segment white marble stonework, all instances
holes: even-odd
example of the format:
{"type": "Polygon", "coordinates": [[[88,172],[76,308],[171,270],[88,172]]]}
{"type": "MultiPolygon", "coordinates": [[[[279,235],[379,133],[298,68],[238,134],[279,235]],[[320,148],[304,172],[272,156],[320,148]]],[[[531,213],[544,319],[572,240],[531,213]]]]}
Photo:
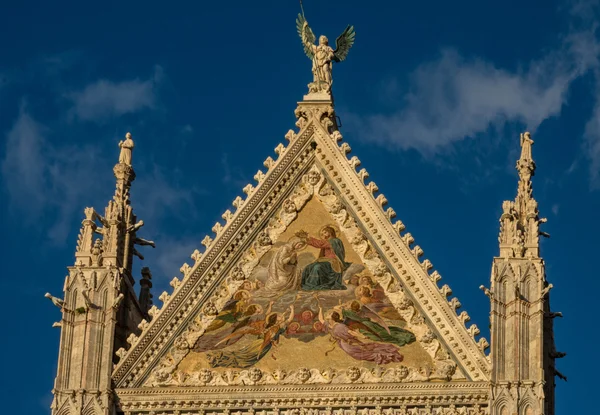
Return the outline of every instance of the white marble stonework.
{"type": "MultiPolygon", "coordinates": [[[[349,26],[333,50],[323,36],[318,42],[304,19],[299,19],[298,28],[304,49],[313,61],[313,78],[308,93],[296,107],[296,128],[285,134],[286,143],[279,144],[254,177],[255,183],[247,185],[205,239],[180,269],[181,276],[170,281],[172,289],[159,295],[157,306],[152,301],[152,272],[144,267],[140,276],[132,274],[133,260],[150,254],[155,242],[140,237],[144,223],[135,216],[128,194],[135,178],[133,158],[134,140],[130,133],[119,143],[120,155],[114,169],[117,190],[102,212],[86,207],[72,267],[68,267],[63,298],[46,295],[61,311],[61,337],[52,413],[58,415],[174,414],[355,415],[471,415],[554,414],[554,359],[565,355],[554,350],[553,316],[549,306],[549,289],[539,248],[540,226],[547,220],[540,217],[530,181],[535,171],[530,133],[521,134],[522,153],[516,165],[519,176],[516,199],[502,203],[498,256],[493,258],[490,287],[481,287],[491,304],[491,340],[480,337],[477,326],[468,324],[470,317],[437,271],[396,214],[340,133],[333,103],[331,64],[344,60],[354,40],[354,29],[349,26]],[[266,369],[280,364],[274,351],[259,365],[210,368],[189,364],[197,340],[209,335],[238,292],[258,288],[254,278],[293,227],[316,206],[326,214],[352,254],[388,301],[388,312],[402,320],[404,329],[415,335],[411,347],[426,365],[420,366],[409,360],[392,365],[349,360],[332,337],[322,336],[320,341],[344,359],[327,366],[322,360],[279,369],[266,369]],[[136,279],[141,289],[133,290],[136,279]]],[[[292,240],[278,269],[284,279],[293,275],[293,282],[278,282],[286,291],[298,285],[301,275],[294,269],[306,244],[292,240]]],[[[266,336],[269,316],[265,307],[256,309],[266,315],[262,335],[266,336]]],[[[284,327],[284,317],[292,321],[293,308],[276,323],[284,327]]],[[[282,350],[284,341],[273,341],[274,350],[282,350]]]]}

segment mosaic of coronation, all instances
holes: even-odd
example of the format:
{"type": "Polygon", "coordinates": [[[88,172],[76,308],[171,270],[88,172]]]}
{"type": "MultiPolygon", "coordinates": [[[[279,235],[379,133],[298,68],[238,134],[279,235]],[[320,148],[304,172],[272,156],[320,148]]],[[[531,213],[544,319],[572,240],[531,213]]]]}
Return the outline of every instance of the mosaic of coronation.
{"type": "Polygon", "coordinates": [[[264,369],[305,364],[343,366],[359,362],[368,366],[395,364],[406,360],[407,353],[412,354],[411,365],[420,365],[429,358],[416,342],[415,334],[405,328],[406,322],[387,298],[383,289],[361,262],[357,254],[353,252],[328,215],[318,207],[309,202],[308,212],[304,212],[264,257],[251,276],[233,296],[192,348],[191,368],[246,368],[257,366],[264,369]]]}

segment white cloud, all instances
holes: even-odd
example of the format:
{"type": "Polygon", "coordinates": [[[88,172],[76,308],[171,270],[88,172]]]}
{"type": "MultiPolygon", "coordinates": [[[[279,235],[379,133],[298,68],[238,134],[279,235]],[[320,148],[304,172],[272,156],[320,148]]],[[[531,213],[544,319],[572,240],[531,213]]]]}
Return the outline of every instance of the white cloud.
{"type": "Polygon", "coordinates": [[[93,121],[100,122],[115,117],[145,109],[153,109],[156,105],[156,89],[162,77],[162,70],[161,66],[156,66],[153,76],[149,79],[145,80],[136,79],[122,82],[116,82],[108,80],[100,80],[88,85],[80,91],[70,92],[66,97],[72,101],[73,106],[70,111],[70,116],[86,121],[93,121]]]}
{"type": "MultiPolygon", "coordinates": [[[[402,105],[398,111],[390,114],[375,114],[364,116],[353,114],[347,115],[345,120],[363,139],[390,148],[402,150],[415,149],[426,157],[445,152],[454,143],[488,133],[491,129],[503,127],[507,122],[518,122],[524,124],[528,130],[534,132],[544,120],[559,115],[562,107],[568,98],[568,91],[573,81],[591,70],[599,73],[600,65],[599,61],[600,45],[596,37],[596,25],[588,15],[597,2],[576,2],[570,9],[574,27],[568,35],[561,37],[559,47],[515,70],[508,70],[480,58],[468,58],[453,49],[444,49],[437,60],[419,65],[409,77],[409,91],[400,96],[402,105]]],[[[600,103],[586,131],[589,156],[592,162],[592,176],[600,183],[600,103]]],[[[390,91],[398,91],[398,80],[390,80],[390,91]]],[[[600,76],[595,76],[600,83],[600,76]]]]}
{"type": "Polygon", "coordinates": [[[590,185],[591,189],[600,189],[600,69],[596,74],[596,81],[597,85],[596,92],[596,102],[591,117],[585,127],[584,138],[584,146],[586,158],[590,161],[589,167],[590,185]]]}
{"type": "Polygon", "coordinates": [[[221,164],[223,171],[221,178],[222,183],[233,188],[238,191],[248,184],[250,181],[245,176],[241,169],[231,164],[228,153],[223,153],[221,157],[221,164]]]}
{"type": "Polygon", "coordinates": [[[167,289],[167,285],[174,275],[180,277],[179,269],[185,261],[190,263],[190,254],[201,246],[199,239],[178,235],[173,225],[184,223],[186,229],[192,228],[198,215],[196,205],[197,196],[206,193],[194,186],[189,187],[182,184],[180,180],[180,172],[171,170],[166,171],[154,164],[150,169],[144,168],[142,162],[137,164],[137,179],[132,183],[131,196],[131,203],[138,220],[142,219],[145,223],[139,236],[156,241],[156,248],[143,247],[139,250],[146,256],[142,264],[151,268],[155,282],[155,290],[167,289]]]}
{"type": "Polygon", "coordinates": [[[444,50],[438,60],[418,66],[410,78],[411,89],[403,98],[404,105],[401,110],[390,115],[373,115],[358,119],[354,116],[352,122],[359,125],[363,136],[367,139],[384,145],[401,149],[415,149],[426,155],[434,154],[453,142],[485,132],[492,126],[501,124],[508,120],[522,122],[533,132],[545,119],[559,114],[571,82],[590,68],[597,65],[598,45],[590,40],[590,34],[578,33],[567,38],[562,48],[549,54],[541,60],[531,62],[525,70],[514,72],[499,68],[492,63],[479,59],[467,59],[454,50],[444,50]]]}
{"type": "Polygon", "coordinates": [[[169,282],[173,276],[181,277],[179,270],[185,261],[191,265],[193,262],[190,257],[194,250],[202,247],[199,240],[190,238],[179,238],[165,237],[156,240],[157,247],[148,258],[151,269],[155,269],[157,272],[153,271],[153,275],[157,281],[162,277],[166,277],[169,282]]]}
{"type": "Polygon", "coordinates": [[[27,225],[35,222],[43,216],[50,218],[51,225],[44,233],[51,241],[57,244],[63,243],[68,233],[72,228],[72,221],[74,212],[84,208],[83,201],[88,201],[107,184],[95,174],[107,164],[97,154],[97,149],[90,146],[55,147],[47,138],[51,131],[36,121],[28,111],[26,105],[22,105],[17,119],[6,138],[5,158],[1,163],[2,177],[10,199],[10,206],[14,213],[19,215],[19,220],[27,225]]]}
{"type": "Polygon", "coordinates": [[[196,216],[195,196],[205,192],[195,187],[188,187],[182,186],[178,179],[177,171],[171,171],[168,176],[158,165],[153,165],[151,171],[140,174],[132,186],[132,204],[138,216],[146,221],[150,219],[153,220],[158,220],[166,214],[171,218],[192,219],[196,216]]]}
{"type": "MultiPolygon", "coordinates": [[[[5,138],[4,158],[0,160],[1,185],[4,189],[10,211],[24,228],[44,223],[44,228],[38,232],[55,245],[66,243],[68,235],[74,233],[82,217],[84,207],[93,206],[101,212],[111,196],[115,184],[110,170],[116,161],[118,150],[115,143],[108,155],[104,146],[93,139],[90,144],[84,144],[79,140],[74,144],[65,144],[65,140],[55,140],[67,127],[64,116],[45,124],[32,114],[27,105],[23,104],[13,125],[5,138]]],[[[132,204],[137,215],[147,223],[150,240],[154,234],[160,238],[160,228],[166,218],[180,222],[197,218],[196,197],[204,194],[204,190],[184,185],[185,179],[178,170],[166,170],[144,160],[144,154],[140,152],[139,157],[134,156],[134,166],[138,175],[132,187],[132,204]]],[[[71,96],[73,100],[72,114],[76,119],[99,120],[106,116],[116,116],[155,104],[155,83],[160,79],[160,67],[152,79],[144,81],[137,80],[119,83],[105,80],[94,83],[71,96]]],[[[173,262],[168,259],[172,253],[164,253],[160,258],[161,267],[173,262]]],[[[185,125],[180,133],[188,135],[193,133],[192,125],[185,125]]]]}
{"type": "Polygon", "coordinates": [[[44,127],[37,123],[27,112],[23,103],[20,110],[18,118],[6,137],[5,158],[2,162],[2,174],[8,192],[20,206],[28,206],[34,211],[39,211],[43,207],[45,187],[46,187],[44,173],[46,166],[42,155],[45,151],[46,144],[43,134],[44,127]]]}
{"type": "MultiPolygon", "coordinates": [[[[36,223],[43,217],[50,227],[43,232],[54,244],[62,244],[77,222],[77,212],[82,212],[85,206],[93,206],[101,212],[111,195],[114,181],[110,169],[116,161],[116,152],[110,155],[102,154],[100,148],[92,145],[58,145],[51,142],[52,131],[35,120],[23,104],[16,122],[6,136],[5,158],[0,163],[3,181],[9,196],[9,206],[25,225],[36,223]]],[[[132,204],[137,215],[155,229],[164,217],[182,220],[195,219],[197,212],[195,202],[196,196],[205,194],[200,188],[183,186],[180,182],[177,171],[164,172],[161,168],[155,165],[148,171],[143,170],[143,161],[136,166],[138,177],[132,185],[132,204]]]]}

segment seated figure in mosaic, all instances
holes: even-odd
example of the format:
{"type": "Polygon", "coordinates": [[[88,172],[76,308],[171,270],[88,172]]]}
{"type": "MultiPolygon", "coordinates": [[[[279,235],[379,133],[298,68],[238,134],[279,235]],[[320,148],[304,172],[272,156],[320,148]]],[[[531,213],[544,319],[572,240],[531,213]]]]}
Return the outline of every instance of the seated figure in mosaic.
{"type": "Polygon", "coordinates": [[[267,278],[265,284],[265,291],[269,292],[278,293],[290,290],[299,290],[301,285],[301,271],[298,265],[297,253],[306,247],[306,242],[297,237],[293,237],[275,253],[268,266],[267,273],[267,278]]]}
{"type": "Polygon", "coordinates": [[[350,267],[351,263],[345,262],[345,249],[342,241],[337,237],[336,232],[332,226],[325,226],[319,231],[321,239],[310,237],[306,232],[302,231],[297,232],[296,235],[306,241],[307,244],[320,249],[319,255],[316,261],[306,266],[302,271],[301,288],[306,291],[329,290],[347,290],[342,277],[345,271],[350,267]]]}

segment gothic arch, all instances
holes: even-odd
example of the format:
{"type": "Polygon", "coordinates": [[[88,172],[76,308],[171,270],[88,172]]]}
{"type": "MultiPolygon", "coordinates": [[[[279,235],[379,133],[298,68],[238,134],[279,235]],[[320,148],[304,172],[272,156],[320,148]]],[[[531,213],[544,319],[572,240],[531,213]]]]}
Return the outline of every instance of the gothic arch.
{"type": "Polygon", "coordinates": [[[515,284],[515,274],[513,269],[510,264],[506,264],[501,270],[496,278],[496,288],[499,301],[503,303],[507,303],[513,299],[515,284]]]}
{"type": "Polygon", "coordinates": [[[521,415],[532,415],[535,413],[530,405],[525,405],[527,406],[524,406],[521,412],[520,411],[521,415]]]}
{"type": "Polygon", "coordinates": [[[523,280],[527,277],[537,278],[539,275],[534,263],[530,261],[529,260],[526,264],[521,267],[522,274],[522,278],[523,280]]]}
{"type": "Polygon", "coordinates": [[[514,272],[510,264],[503,264],[499,270],[495,278],[495,281],[498,282],[507,277],[511,277],[514,276],[514,272]]]}
{"type": "Polygon", "coordinates": [[[512,288],[512,284],[509,277],[506,274],[499,279],[498,284],[498,299],[503,303],[504,303],[508,302],[508,298],[509,294],[510,293],[512,288]]]}
{"type": "Polygon", "coordinates": [[[70,407],[68,399],[67,401],[66,399],[63,403],[62,407],[60,408],[56,414],[57,415],[70,415],[70,407]]]}
{"type": "Polygon", "coordinates": [[[82,412],[82,415],[95,415],[98,413],[95,408],[96,404],[95,406],[93,399],[89,401],[86,407],[82,412]]]}
{"type": "Polygon", "coordinates": [[[539,293],[538,291],[537,282],[539,280],[537,271],[533,263],[528,263],[524,268],[523,272],[523,276],[521,280],[521,292],[523,296],[526,300],[530,302],[536,299],[539,293]]]}
{"type": "Polygon", "coordinates": [[[496,399],[490,411],[490,414],[499,415],[509,415],[509,411],[510,401],[509,396],[507,396],[507,391],[502,391],[500,396],[496,399]]]}
{"type": "Polygon", "coordinates": [[[529,394],[528,393],[521,401],[519,407],[519,414],[522,415],[532,415],[537,412],[535,412],[535,410],[538,406],[534,398],[529,394]]]}

